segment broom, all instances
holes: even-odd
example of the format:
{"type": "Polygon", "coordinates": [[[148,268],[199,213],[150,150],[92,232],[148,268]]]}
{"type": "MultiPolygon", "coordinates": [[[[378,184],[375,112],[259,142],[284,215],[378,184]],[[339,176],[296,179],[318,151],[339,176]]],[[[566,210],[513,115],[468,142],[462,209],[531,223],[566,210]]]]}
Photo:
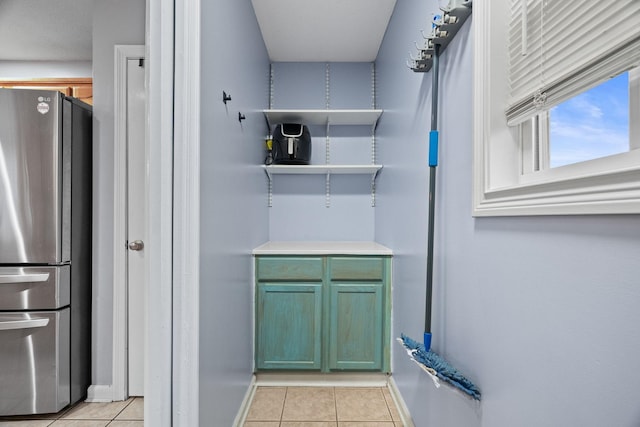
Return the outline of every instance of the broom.
{"type": "Polygon", "coordinates": [[[431,322],[433,274],[434,233],[436,178],[436,169],[438,161],[438,132],[437,128],[438,114],[438,82],[440,46],[435,43],[434,48],[432,71],[432,93],[431,130],[429,136],[429,167],[430,171],[429,184],[429,204],[427,260],[426,294],[425,315],[425,324],[423,345],[402,334],[399,340],[407,349],[410,356],[417,363],[431,376],[435,384],[439,387],[438,378],[466,393],[476,400],[480,400],[481,395],[480,390],[440,356],[431,350],[431,322]]]}

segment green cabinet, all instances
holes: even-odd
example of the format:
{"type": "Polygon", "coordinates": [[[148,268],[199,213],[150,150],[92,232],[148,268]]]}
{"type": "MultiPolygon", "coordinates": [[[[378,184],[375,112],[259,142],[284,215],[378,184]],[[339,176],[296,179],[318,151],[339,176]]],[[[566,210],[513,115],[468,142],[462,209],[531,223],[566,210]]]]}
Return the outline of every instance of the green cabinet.
{"type": "Polygon", "coordinates": [[[260,283],[258,287],[257,302],[258,300],[257,315],[260,320],[257,325],[256,334],[260,337],[256,355],[256,365],[261,369],[310,369],[317,370],[321,368],[321,310],[322,288],[321,284],[289,283],[260,283]]]}
{"type": "Polygon", "coordinates": [[[389,371],[390,309],[390,278],[391,256],[292,256],[264,255],[256,257],[256,294],[255,357],[257,370],[313,370],[326,372],[333,371],[389,371]]]}
{"type": "Polygon", "coordinates": [[[348,284],[337,284],[331,283],[331,290],[329,346],[329,370],[380,370],[382,366],[382,358],[383,348],[382,344],[384,322],[383,313],[383,287],[379,284],[360,284],[356,285],[348,284]]]}

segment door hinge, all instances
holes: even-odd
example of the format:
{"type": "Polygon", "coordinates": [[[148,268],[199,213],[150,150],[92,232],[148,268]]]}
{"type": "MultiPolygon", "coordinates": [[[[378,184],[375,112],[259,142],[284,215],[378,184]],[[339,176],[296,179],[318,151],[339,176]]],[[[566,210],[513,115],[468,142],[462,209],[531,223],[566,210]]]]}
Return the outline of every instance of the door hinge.
{"type": "Polygon", "coordinates": [[[144,67],[144,66],[145,59],[144,58],[140,58],[139,61],[139,67],[144,67]]]}

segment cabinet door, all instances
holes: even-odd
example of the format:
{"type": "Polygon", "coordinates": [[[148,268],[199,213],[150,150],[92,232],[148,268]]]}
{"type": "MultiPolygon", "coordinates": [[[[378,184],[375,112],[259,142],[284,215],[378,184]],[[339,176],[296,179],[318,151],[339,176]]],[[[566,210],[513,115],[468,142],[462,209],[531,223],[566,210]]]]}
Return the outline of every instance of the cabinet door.
{"type": "Polygon", "coordinates": [[[321,317],[322,283],[259,283],[257,289],[256,334],[256,369],[288,369],[319,370],[321,366],[321,317]]]}
{"type": "Polygon", "coordinates": [[[329,365],[329,370],[381,370],[383,366],[383,347],[384,328],[383,283],[331,283],[330,322],[329,365]]]}

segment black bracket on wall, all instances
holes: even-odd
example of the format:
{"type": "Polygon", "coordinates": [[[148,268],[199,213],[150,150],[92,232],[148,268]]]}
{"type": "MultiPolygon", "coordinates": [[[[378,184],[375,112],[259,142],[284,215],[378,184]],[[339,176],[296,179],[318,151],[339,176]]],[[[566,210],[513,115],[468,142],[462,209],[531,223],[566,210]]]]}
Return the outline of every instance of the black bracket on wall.
{"type": "Polygon", "coordinates": [[[246,119],[246,116],[240,112],[238,114],[238,119],[241,124],[242,122],[242,121],[246,119]]]}
{"type": "Polygon", "coordinates": [[[224,91],[223,90],[223,95],[222,99],[224,104],[226,105],[228,101],[231,101],[231,96],[224,91]]]}

